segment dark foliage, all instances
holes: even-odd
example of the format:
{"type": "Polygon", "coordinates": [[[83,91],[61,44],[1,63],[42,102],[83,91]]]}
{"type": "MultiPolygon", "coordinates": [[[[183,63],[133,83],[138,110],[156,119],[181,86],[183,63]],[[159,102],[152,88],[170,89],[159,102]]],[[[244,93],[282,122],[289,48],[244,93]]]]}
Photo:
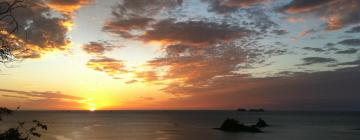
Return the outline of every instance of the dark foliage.
{"type": "Polygon", "coordinates": [[[2,0],[0,3],[0,62],[4,63],[13,61],[15,59],[12,53],[14,49],[15,49],[21,46],[20,45],[14,42],[14,33],[18,31],[19,27],[18,23],[13,15],[13,10],[14,10],[18,8],[25,7],[23,4],[24,0],[2,0]]]}
{"type": "Polygon", "coordinates": [[[0,107],[0,121],[2,121],[2,117],[5,116],[10,115],[13,111],[4,107],[0,107]]]}
{"type": "Polygon", "coordinates": [[[264,127],[268,127],[269,126],[263,119],[259,118],[257,124],[256,122],[255,127],[261,127],[259,128],[264,127]]]}
{"type": "MultiPolygon", "coordinates": [[[[47,125],[44,124],[37,120],[33,120],[30,124],[30,126],[26,126],[26,122],[18,122],[18,126],[15,128],[10,128],[4,132],[0,132],[0,140],[31,140],[31,137],[41,137],[41,134],[38,132],[41,130],[47,130],[47,125]]],[[[3,116],[12,114],[13,111],[4,107],[0,107],[0,118],[4,117],[3,116]]]]}
{"type": "MultiPolygon", "coordinates": [[[[0,62],[4,63],[13,61],[15,59],[12,53],[15,48],[21,47],[22,44],[15,43],[16,38],[15,33],[19,30],[19,25],[16,19],[13,14],[13,10],[18,8],[22,8],[26,7],[23,4],[25,0],[1,0],[0,3],[0,62]]],[[[25,122],[18,122],[18,126],[15,128],[10,128],[4,132],[0,132],[0,140],[29,140],[33,137],[41,137],[40,130],[47,130],[47,126],[39,121],[34,119],[30,124],[25,122]]],[[[10,115],[14,112],[6,107],[0,107],[0,121],[3,121],[3,117],[10,115]]],[[[16,108],[19,109],[20,107],[16,108]]]]}

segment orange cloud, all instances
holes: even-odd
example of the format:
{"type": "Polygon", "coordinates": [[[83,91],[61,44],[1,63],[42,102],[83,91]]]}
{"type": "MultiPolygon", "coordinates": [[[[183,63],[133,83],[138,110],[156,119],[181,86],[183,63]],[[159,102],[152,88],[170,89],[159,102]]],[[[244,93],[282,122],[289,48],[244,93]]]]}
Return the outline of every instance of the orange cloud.
{"type": "Polygon", "coordinates": [[[159,77],[156,72],[152,71],[145,71],[141,72],[138,72],[136,73],[136,77],[140,79],[144,79],[146,81],[144,82],[149,82],[158,81],[159,79],[159,77]]]}
{"type": "Polygon", "coordinates": [[[336,30],[341,28],[345,25],[344,24],[340,16],[338,15],[333,15],[335,16],[331,16],[327,18],[325,18],[327,26],[327,29],[330,30],[336,30]]]}
{"type": "Polygon", "coordinates": [[[7,98],[14,98],[20,100],[20,102],[16,103],[12,103],[8,105],[13,106],[17,106],[21,105],[23,108],[28,109],[83,109],[84,104],[80,102],[86,99],[81,97],[64,94],[60,92],[44,91],[22,91],[18,90],[0,89],[0,95],[7,98]]]}
{"type": "Polygon", "coordinates": [[[124,66],[123,61],[110,58],[106,57],[102,57],[100,58],[92,59],[88,61],[86,65],[88,67],[97,71],[101,71],[106,73],[111,76],[113,76],[117,74],[127,73],[129,71],[125,69],[125,64],[124,66]]]}
{"type": "Polygon", "coordinates": [[[76,11],[82,7],[80,6],[86,5],[92,2],[92,0],[46,0],[46,3],[50,8],[63,13],[66,15],[70,15],[73,14],[74,11],[76,11]]]}
{"type": "Polygon", "coordinates": [[[229,75],[239,75],[231,72],[238,70],[237,65],[248,61],[248,56],[252,53],[244,51],[240,48],[228,46],[212,46],[215,47],[211,49],[195,48],[188,48],[184,51],[175,49],[166,50],[169,55],[163,58],[159,58],[155,60],[150,61],[149,64],[153,69],[157,70],[157,69],[161,70],[162,68],[166,70],[166,74],[160,77],[160,79],[168,80],[173,81],[163,90],[169,93],[177,94],[182,91],[177,89],[189,87],[200,87],[207,86],[214,78],[229,75]],[[175,53],[180,53],[179,55],[175,55],[175,53]],[[183,54],[181,54],[185,52],[190,52],[183,54]]]}

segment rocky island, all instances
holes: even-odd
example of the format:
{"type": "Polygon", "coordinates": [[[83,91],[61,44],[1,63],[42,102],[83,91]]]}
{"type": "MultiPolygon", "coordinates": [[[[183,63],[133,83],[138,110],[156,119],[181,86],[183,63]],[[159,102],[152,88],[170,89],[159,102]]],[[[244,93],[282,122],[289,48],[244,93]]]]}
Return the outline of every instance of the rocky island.
{"type": "Polygon", "coordinates": [[[259,118],[258,122],[254,125],[250,125],[250,126],[243,124],[239,123],[239,121],[235,119],[231,118],[229,118],[225,120],[219,128],[214,128],[216,129],[228,132],[246,132],[255,133],[259,133],[263,132],[260,128],[269,126],[265,121],[260,118],[259,118]]]}

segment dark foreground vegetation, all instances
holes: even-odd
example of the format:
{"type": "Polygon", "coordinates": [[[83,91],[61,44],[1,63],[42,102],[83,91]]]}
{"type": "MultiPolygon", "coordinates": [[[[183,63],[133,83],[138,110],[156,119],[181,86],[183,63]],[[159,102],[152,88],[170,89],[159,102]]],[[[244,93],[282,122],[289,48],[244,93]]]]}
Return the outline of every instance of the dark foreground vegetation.
{"type": "MultiPolygon", "coordinates": [[[[13,15],[14,11],[20,8],[28,8],[25,4],[27,0],[0,0],[0,63],[8,63],[13,61],[17,58],[13,55],[13,51],[25,44],[20,44],[13,38],[21,25],[17,21],[15,16],[13,15]]],[[[22,121],[18,122],[17,126],[13,128],[9,128],[4,130],[0,130],[0,140],[29,140],[34,137],[41,137],[40,130],[47,130],[47,126],[37,120],[32,120],[34,121],[28,122],[22,121]]],[[[0,107],[0,125],[4,125],[3,122],[5,117],[12,117],[8,115],[14,114],[14,111],[9,109],[5,107],[0,107]]],[[[20,108],[18,106],[17,110],[20,108]]]]}
{"type": "MultiPolygon", "coordinates": [[[[47,125],[44,124],[37,120],[33,120],[33,121],[29,123],[24,121],[18,122],[18,126],[14,128],[10,128],[4,132],[0,131],[0,140],[31,140],[32,137],[41,137],[40,131],[43,130],[47,130],[47,125]]],[[[3,119],[7,116],[11,115],[14,111],[4,107],[0,107],[0,121],[3,121],[3,119]]],[[[2,122],[0,122],[1,125],[2,122]]]]}

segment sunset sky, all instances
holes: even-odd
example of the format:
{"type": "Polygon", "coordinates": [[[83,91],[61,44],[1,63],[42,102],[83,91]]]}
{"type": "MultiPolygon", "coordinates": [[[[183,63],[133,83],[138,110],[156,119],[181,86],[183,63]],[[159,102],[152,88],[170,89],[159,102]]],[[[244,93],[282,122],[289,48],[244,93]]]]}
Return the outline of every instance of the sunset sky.
{"type": "Polygon", "coordinates": [[[20,105],[22,109],[58,110],[161,109],[218,109],[257,108],[288,110],[360,110],[360,0],[63,0],[32,0],[25,3],[27,8],[16,9],[13,14],[21,26],[14,36],[14,42],[27,42],[23,47],[13,51],[17,61],[0,64],[0,105],[14,108],[20,105]]]}

